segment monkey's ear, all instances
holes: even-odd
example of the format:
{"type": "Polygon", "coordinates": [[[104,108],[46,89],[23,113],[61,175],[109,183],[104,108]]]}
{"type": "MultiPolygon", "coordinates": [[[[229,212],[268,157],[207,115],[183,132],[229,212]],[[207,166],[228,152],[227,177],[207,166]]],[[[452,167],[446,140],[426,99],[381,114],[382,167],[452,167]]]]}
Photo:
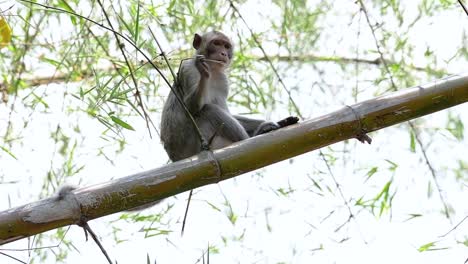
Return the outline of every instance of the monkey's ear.
{"type": "Polygon", "coordinates": [[[202,38],[199,34],[195,34],[194,37],[193,42],[193,46],[197,51],[200,48],[202,40],[202,38]]]}

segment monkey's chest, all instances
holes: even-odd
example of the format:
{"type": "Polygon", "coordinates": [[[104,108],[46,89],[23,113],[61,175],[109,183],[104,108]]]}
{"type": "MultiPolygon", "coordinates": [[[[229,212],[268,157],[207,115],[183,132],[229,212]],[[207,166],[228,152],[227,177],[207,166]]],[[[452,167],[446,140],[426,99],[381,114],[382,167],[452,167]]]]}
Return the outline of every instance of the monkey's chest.
{"type": "Polygon", "coordinates": [[[224,107],[226,104],[228,93],[227,81],[222,79],[210,79],[208,83],[207,84],[207,89],[205,89],[202,102],[204,104],[215,104],[224,107]]]}

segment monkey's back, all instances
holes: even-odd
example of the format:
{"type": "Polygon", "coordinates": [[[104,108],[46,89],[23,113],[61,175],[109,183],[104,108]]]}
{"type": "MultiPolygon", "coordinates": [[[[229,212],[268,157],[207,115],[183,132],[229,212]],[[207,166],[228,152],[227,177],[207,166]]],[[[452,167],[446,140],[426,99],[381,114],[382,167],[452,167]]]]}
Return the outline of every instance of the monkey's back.
{"type": "Polygon", "coordinates": [[[169,157],[173,161],[180,160],[197,154],[201,149],[201,145],[191,122],[188,118],[173,92],[171,91],[164,106],[161,119],[161,131],[160,136],[164,147],[169,157]]]}
{"type": "MultiPolygon", "coordinates": [[[[206,85],[212,88],[205,90],[200,101],[200,105],[196,108],[190,108],[188,101],[196,95],[201,76],[195,66],[195,60],[186,60],[181,65],[178,76],[178,84],[173,86],[181,99],[185,103],[192,115],[203,136],[206,140],[210,139],[216,132],[219,127],[213,128],[212,119],[199,112],[207,105],[215,105],[230,115],[226,102],[228,91],[228,81],[225,74],[212,74],[206,85]]],[[[161,120],[161,140],[167,153],[172,161],[175,161],[193,156],[201,151],[201,145],[200,140],[192,122],[181,105],[173,91],[171,91],[164,105],[161,120]]],[[[225,142],[213,145],[224,146],[229,144],[225,142]]]]}

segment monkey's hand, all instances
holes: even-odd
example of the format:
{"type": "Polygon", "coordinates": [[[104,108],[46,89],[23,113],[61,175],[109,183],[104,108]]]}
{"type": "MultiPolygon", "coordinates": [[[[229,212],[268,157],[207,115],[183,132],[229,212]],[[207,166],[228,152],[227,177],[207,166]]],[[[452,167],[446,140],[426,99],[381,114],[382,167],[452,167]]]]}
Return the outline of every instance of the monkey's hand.
{"type": "Polygon", "coordinates": [[[277,123],[273,122],[264,122],[258,127],[254,134],[255,136],[258,135],[267,133],[277,129],[282,128],[277,123]]]}
{"type": "Polygon", "coordinates": [[[210,68],[208,64],[205,59],[205,56],[203,55],[197,55],[195,59],[195,65],[201,76],[205,78],[209,78],[210,76],[210,68]]]}
{"type": "Polygon", "coordinates": [[[280,128],[288,126],[294,124],[298,123],[299,119],[299,118],[294,116],[290,116],[288,117],[283,119],[277,122],[277,123],[280,127],[280,128]]]}

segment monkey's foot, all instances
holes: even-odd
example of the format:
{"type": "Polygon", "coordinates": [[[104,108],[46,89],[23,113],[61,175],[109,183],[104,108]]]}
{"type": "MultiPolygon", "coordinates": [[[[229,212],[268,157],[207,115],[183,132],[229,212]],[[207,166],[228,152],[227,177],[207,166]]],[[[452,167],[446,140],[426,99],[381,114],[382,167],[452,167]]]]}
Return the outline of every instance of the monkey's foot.
{"type": "Polygon", "coordinates": [[[280,128],[288,126],[294,124],[298,123],[299,119],[299,118],[294,116],[290,116],[277,122],[280,127],[280,128]]]}
{"type": "Polygon", "coordinates": [[[258,135],[267,133],[278,129],[282,127],[281,126],[273,122],[264,122],[264,123],[260,125],[255,133],[255,135],[258,135]]]}
{"type": "Polygon", "coordinates": [[[371,144],[372,140],[368,135],[363,132],[361,132],[361,133],[355,136],[355,138],[359,140],[361,143],[365,144],[367,142],[369,144],[371,144]]]}

